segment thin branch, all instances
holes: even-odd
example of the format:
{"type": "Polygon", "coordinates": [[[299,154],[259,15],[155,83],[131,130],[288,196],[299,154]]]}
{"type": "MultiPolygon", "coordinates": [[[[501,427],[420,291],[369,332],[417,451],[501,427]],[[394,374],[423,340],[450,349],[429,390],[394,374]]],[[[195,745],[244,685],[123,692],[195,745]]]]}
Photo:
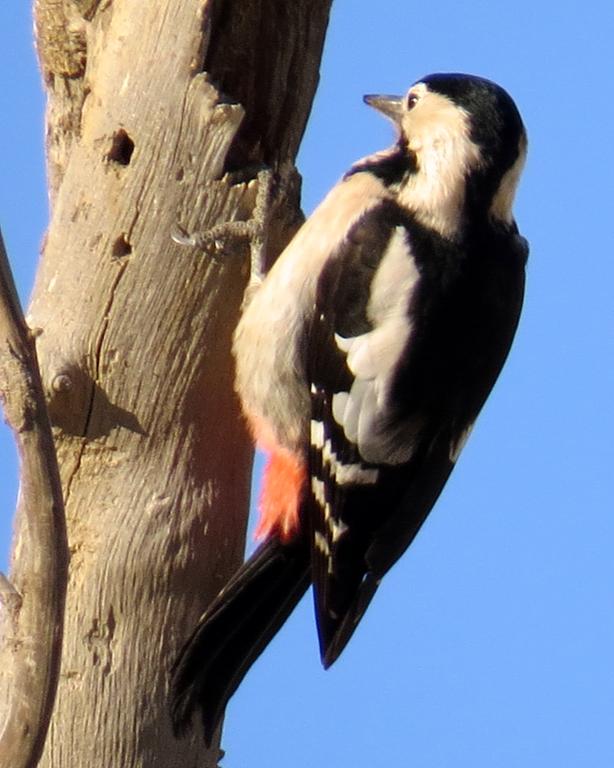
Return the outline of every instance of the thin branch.
{"type": "Polygon", "coordinates": [[[0,231],[0,397],[3,401],[5,417],[15,436],[21,461],[21,475],[16,517],[16,533],[10,582],[3,576],[0,591],[3,613],[2,657],[11,687],[0,738],[0,765],[15,768],[35,768],[42,753],[54,703],[60,666],[68,555],[63,503],[58,467],[33,338],[25,322],[0,231]]]}

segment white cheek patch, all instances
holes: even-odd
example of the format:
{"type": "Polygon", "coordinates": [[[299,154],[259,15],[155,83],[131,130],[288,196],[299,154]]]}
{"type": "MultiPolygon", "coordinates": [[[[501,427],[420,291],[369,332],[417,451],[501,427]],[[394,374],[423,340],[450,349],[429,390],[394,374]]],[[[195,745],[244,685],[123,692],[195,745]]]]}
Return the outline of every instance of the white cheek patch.
{"type": "Polygon", "coordinates": [[[404,120],[403,131],[409,140],[408,146],[416,155],[418,168],[416,173],[410,176],[407,183],[399,192],[399,201],[413,212],[422,223],[438,232],[445,237],[454,237],[459,229],[465,196],[466,176],[480,165],[482,159],[481,148],[470,139],[471,130],[469,114],[446,97],[426,89],[421,100],[404,120]]]}
{"type": "Polygon", "coordinates": [[[403,428],[391,430],[388,424],[391,406],[390,390],[399,362],[407,348],[412,328],[408,312],[411,295],[419,279],[419,274],[408,243],[405,228],[397,227],[392,234],[384,255],[373,279],[367,313],[374,327],[370,332],[354,337],[344,338],[337,335],[335,339],[338,347],[346,356],[347,364],[354,377],[354,381],[349,392],[336,393],[333,397],[332,407],[335,420],[343,429],[347,439],[356,445],[363,459],[370,463],[398,464],[408,460],[413,449],[412,440],[408,440],[403,428]]]}

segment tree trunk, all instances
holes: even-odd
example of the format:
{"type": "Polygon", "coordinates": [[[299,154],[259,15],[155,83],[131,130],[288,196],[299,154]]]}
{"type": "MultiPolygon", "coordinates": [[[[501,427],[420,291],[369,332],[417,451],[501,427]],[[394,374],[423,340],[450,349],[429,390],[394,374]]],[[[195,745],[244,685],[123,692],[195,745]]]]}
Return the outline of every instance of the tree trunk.
{"type": "Polygon", "coordinates": [[[65,501],[70,558],[62,665],[56,704],[41,765],[52,767],[217,766],[217,744],[208,754],[199,732],[179,742],[171,736],[168,709],[169,666],[198,616],[242,559],[249,494],[252,451],[234,396],[230,344],[248,274],[249,242],[230,236],[206,253],[173,243],[169,234],[178,221],[189,231],[204,231],[225,222],[250,219],[258,189],[257,172],[266,165],[287,179],[274,201],[267,257],[272,259],[298,223],[298,185],[291,171],[315,90],[330,0],[159,0],[150,3],[139,0],[36,0],[39,54],[49,91],[48,146],[52,216],[28,318],[37,335],[37,348],[57,450],[65,501]]]}

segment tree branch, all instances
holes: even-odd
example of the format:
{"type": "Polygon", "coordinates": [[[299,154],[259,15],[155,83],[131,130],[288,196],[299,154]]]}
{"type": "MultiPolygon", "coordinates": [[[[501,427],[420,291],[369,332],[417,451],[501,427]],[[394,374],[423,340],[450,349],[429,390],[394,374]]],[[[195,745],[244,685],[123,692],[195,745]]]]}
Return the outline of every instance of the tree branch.
{"type": "Polygon", "coordinates": [[[3,608],[3,646],[0,652],[5,683],[10,685],[0,741],[0,764],[15,768],[34,768],[40,759],[50,720],[59,676],[68,555],[61,485],[33,337],[25,323],[0,231],[0,392],[6,419],[14,432],[20,456],[22,470],[16,517],[16,533],[10,583],[3,575],[0,584],[0,602],[3,608]]]}

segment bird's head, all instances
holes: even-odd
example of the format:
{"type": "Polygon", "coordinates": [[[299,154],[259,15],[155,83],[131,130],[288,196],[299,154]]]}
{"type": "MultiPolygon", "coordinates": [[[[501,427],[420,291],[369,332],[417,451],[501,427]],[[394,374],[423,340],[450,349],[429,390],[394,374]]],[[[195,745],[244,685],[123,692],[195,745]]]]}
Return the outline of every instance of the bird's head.
{"type": "Polygon", "coordinates": [[[527,143],[525,130],[518,109],[506,91],[491,81],[474,76],[459,74],[432,74],[417,81],[403,97],[376,95],[364,96],[367,103],[393,121],[399,133],[397,149],[408,153],[411,160],[408,165],[410,169],[397,190],[399,202],[409,208],[426,224],[447,237],[457,234],[464,220],[474,220],[486,214],[490,219],[510,225],[513,221],[512,208],[515,192],[525,159],[527,143]]]}

